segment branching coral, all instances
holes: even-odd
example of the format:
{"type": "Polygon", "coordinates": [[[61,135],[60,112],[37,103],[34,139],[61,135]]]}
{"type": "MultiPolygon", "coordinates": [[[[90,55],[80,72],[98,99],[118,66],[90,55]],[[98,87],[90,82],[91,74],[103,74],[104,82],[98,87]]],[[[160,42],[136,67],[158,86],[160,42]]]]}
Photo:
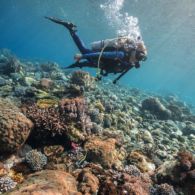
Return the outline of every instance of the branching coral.
{"type": "Polygon", "coordinates": [[[57,136],[67,137],[72,138],[75,140],[73,141],[79,140],[83,140],[83,139],[86,135],[90,133],[92,126],[91,121],[88,115],[87,114],[87,105],[84,99],[85,98],[79,97],[81,98],[66,99],[62,99],[57,106],[53,106],[44,108],[40,108],[35,104],[31,106],[25,107],[23,110],[27,116],[28,117],[34,122],[35,126],[35,128],[33,132],[33,136],[38,138],[39,139],[48,139],[46,138],[58,135],[57,136]]]}

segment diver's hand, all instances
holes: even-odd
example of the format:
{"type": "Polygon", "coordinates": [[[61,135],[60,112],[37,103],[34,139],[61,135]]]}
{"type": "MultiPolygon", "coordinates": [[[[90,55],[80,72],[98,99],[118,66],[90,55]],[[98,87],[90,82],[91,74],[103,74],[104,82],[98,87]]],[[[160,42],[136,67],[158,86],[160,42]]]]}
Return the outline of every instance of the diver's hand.
{"type": "Polygon", "coordinates": [[[82,58],[82,54],[75,54],[74,58],[76,62],[79,62],[82,58]]]}
{"type": "Polygon", "coordinates": [[[116,84],[117,82],[117,80],[115,80],[114,79],[113,84],[116,84]]]}

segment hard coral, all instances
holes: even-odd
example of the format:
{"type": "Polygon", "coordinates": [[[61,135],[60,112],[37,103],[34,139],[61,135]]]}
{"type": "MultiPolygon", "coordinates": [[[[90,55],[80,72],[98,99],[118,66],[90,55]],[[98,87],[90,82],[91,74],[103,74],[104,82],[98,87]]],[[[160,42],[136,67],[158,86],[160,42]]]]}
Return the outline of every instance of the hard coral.
{"type": "Polygon", "coordinates": [[[82,129],[82,131],[89,132],[90,132],[92,126],[91,121],[88,115],[87,114],[87,106],[86,102],[84,98],[80,98],[76,97],[78,98],[68,99],[62,99],[60,103],[59,104],[59,111],[61,116],[65,118],[67,122],[75,122],[77,127],[82,129]]]}
{"type": "Polygon", "coordinates": [[[23,109],[24,113],[34,122],[35,126],[32,136],[38,138],[36,139],[41,139],[45,140],[55,136],[60,136],[66,138],[74,139],[74,141],[82,140],[90,133],[92,125],[89,117],[87,113],[87,105],[83,97],[78,98],[68,99],[62,99],[57,106],[53,106],[46,108],[40,108],[35,104],[27,107],[27,106],[23,109]]]}
{"type": "Polygon", "coordinates": [[[70,84],[76,85],[81,87],[81,86],[83,87],[85,91],[89,91],[91,89],[95,87],[95,79],[92,77],[91,77],[89,73],[79,70],[74,72],[73,72],[70,78],[70,84]]]}
{"type": "Polygon", "coordinates": [[[8,153],[12,153],[19,149],[26,140],[33,126],[33,123],[23,115],[17,107],[13,105],[10,101],[0,98],[0,148],[0,152],[1,154],[8,153]]]}
{"type": "Polygon", "coordinates": [[[43,154],[42,153],[37,151],[38,150],[32,150],[26,154],[25,159],[28,164],[33,171],[39,171],[43,169],[43,168],[47,163],[47,157],[43,154]]]}
{"type": "Polygon", "coordinates": [[[116,140],[111,138],[104,140],[99,139],[101,138],[95,137],[93,138],[89,138],[91,139],[87,141],[84,147],[87,152],[87,160],[88,160],[92,162],[100,163],[103,167],[107,167],[111,168],[113,166],[119,167],[121,166],[120,155],[119,151],[116,148],[116,140]]]}
{"type": "Polygon", "coordinates": [[[32,132],[31,137],[33,137],[33,139],[40,140],[42,139],[43,141],[49,138],[50,137],[57,135],[55,134],[61,135],[66,134],[67,125],[65,124],[60,115],[57,107],[40,108],[35,104],[28,106],[23,108],[23,111],[26,115],[29,118],[33,121],[34,125],[34,129],[32,132]]]}
{"type": "Polygon", "coordinates": [[[37,106],[40,108],[48,108],[53,106],[57,106],[58,105],[58,101],[54,99],[41,99],[37,101],[37,106]]]}
{"type": "Polygon", "coordinates": [[[10,177],[4,176],[5,177],[1,177],[0,180],[0,194],[8,191],[16,187],[17,183],[13,181],[10,177]]]}

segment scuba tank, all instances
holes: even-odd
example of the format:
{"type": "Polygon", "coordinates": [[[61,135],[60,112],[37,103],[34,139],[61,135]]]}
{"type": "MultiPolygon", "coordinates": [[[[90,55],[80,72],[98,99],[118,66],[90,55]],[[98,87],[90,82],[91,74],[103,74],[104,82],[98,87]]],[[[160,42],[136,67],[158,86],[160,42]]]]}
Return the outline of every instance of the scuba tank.
{"type": "Polygon", "coordinates": [[[126,43],[131,41],[131,39],[130,38],[125,36],[126,37],[119,37],[111,39],[102,40],[93,42],[91,44],[91,49],[95,51],[100,51],[104,48],[111,50],[115,50],[117,49],[124,48],[124,46],[126,43]]]}

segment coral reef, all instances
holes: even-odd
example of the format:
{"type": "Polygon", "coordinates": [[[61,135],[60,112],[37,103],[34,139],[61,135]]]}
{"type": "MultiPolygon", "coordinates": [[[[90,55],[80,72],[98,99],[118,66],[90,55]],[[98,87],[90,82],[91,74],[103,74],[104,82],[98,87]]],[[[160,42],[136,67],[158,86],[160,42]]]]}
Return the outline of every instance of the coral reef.
{"type": "Polygon", "coordinates": [[[195,164],[194,160],[195,142],[195,117],[192,107],[175,96],[164,96],[142,91],[138,89],[124,87],[120,85],[112,85],[109,79],[98,82],[86,72],[80,71],[71,72],[52,62],[33,62],[21,60],[4,49],[0,54],[0,179],[0,191],[6,191],[13,182],[19,186],[12,192],[8,191],[7,194],[23,195],[34,194],[98,194],[123,195],[127,194],[134,195],[171,195],[180,194],[187,195],[195,194],[195,164]],[[6,181],[5,177],[11,179],[6,181]],[[42,169],[45,171],[36,172],[42,169]]]}
{"type": "Polygon", "coordinates": [[[23,115],[18,108],[14,105],[8,100],[7,100],[0,98],[0,108],[1,106],[0,115],[0,153],[3,154],[8,153],[12,153],[18,150],[26,140],[33,126],[32,122],[23,115]]]}

